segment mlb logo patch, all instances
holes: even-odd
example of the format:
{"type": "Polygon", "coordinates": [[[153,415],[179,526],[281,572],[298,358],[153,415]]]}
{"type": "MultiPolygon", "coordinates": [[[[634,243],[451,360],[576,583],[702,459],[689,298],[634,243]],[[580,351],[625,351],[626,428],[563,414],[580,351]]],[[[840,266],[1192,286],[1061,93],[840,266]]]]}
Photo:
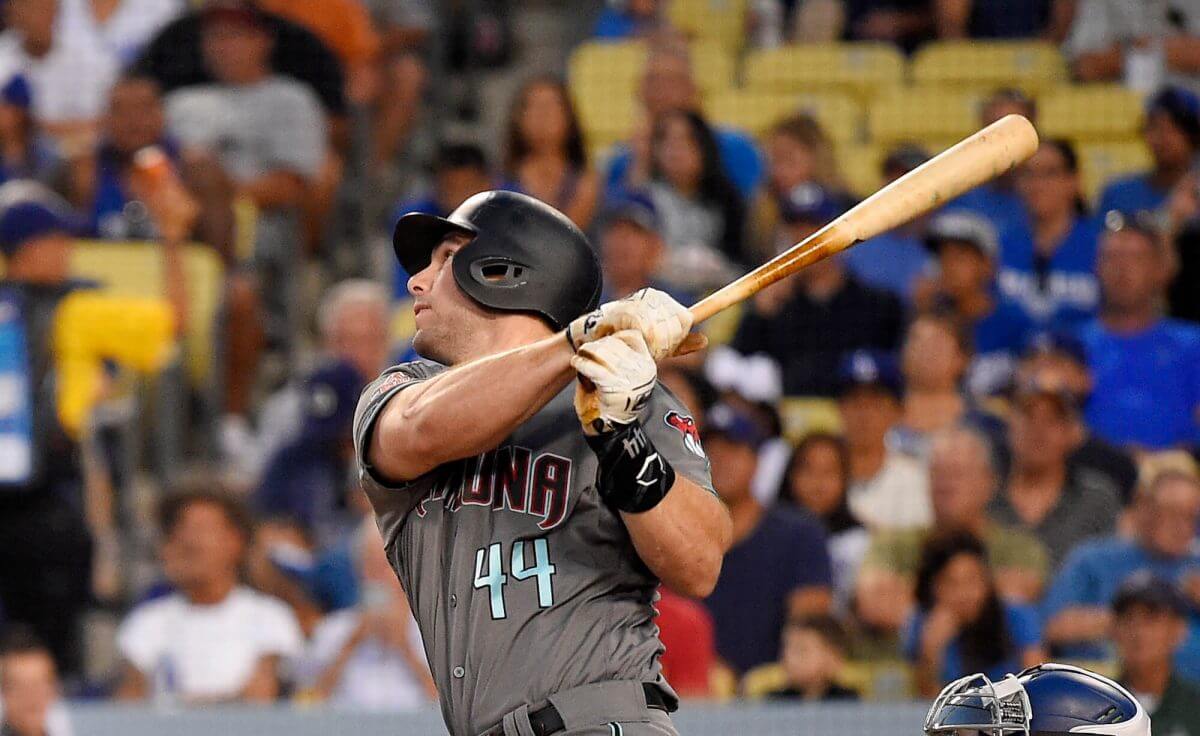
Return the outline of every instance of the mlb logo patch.
{"type": "Polygon", "coordinates": [[[675,411],[669,411],[664,418],[664,422],[682,435],[684,444],[689,451],[698,456],[704,458],[705,454],[700,441],[700,436],[694,417],[683,415],[675,411]]]}

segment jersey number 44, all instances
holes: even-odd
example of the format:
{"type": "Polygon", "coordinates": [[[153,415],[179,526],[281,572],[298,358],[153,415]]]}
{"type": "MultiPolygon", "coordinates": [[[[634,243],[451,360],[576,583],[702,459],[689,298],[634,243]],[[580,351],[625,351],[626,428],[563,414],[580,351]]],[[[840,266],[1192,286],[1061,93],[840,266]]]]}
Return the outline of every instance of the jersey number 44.
{"type": "MultiPolygon", "coordinates": [[[[531,541],[519,540],[512,544],[509,571],[513,580],[522,581],[532,578],[536,579],[537,596],[540,609],[550,608],[554,602],[553,579],[556,569],[550,558],[547,539],[540,538],[531,541]],[[527,566],[525,556],[527,543],[533,548],[533,564],[527,566]]],[[[490,613],[493,620],[505,619],[507,615],[504,594],[509,575],[505,574],[502,564],[504,559],[502,543],[493,543],[487,547],[477,549],[476,554],[474,589],[488,588],[490,597],[490,613]]]]}

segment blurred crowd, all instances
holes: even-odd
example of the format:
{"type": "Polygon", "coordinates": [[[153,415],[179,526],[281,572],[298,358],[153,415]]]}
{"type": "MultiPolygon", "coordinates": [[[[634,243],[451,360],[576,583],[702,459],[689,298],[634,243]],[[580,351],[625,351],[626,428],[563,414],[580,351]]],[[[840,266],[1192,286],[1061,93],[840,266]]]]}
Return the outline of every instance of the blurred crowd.
{"type": "MultiPolygon", "coordinates": [[[[593,42],[650,39],[637,87],[639,125],[596,161],[567,83],[555,75],[518,75],[505,122],[474,135],[440,135],[442,118],[478,119],[472,87],[448,105],[442,88],[519,60],[507,2],[444,9],[425,0],[4,0],[0,58],[0,711],[3,736],[67,732],[57,693],[178,705],[287,699],[371,709],[415,708],[435,696],[416,627],[351,472],[350,422],[360,390],[389,363],[412,358],[406,274],[389,258],[391,224],[405,211],[446,215],[471,194],[498,187],[524,192],[558,207],[591,235],[604,269],[605,300],[653,286],[687,304],[820,229],[855,203],[821,122],[801,111],[781,115],[761,136],[708,121],[688,44],[658,0],[596,3],[593,42]]],[[[1044,39],[1061,47],[1078,82],[1118,81],[1143,93],[1148,170],[1110,182],[1089,202],[1074,141],[1047,137],[1029,162],[927,216],[781,281],[705,327],[713,347],[662,365],[660,379],[692,408],[717,490],[731,510],[736,535],[714,594],[697,602],[663,591],[659,606],[665,675],[684,696],[814,700],[930,697],[948,680],[978,670],[997,676],[1049,658],[1085,663],[1122,679],[1172,733],[1200,735],[1200,281],[1200,4],[1189,0],[754,0],[747,4],[747,46],[876,39],[910,52],[932,39],[1044,39]]],[[[980,127],[1013,112],[1038,121],[1037,102],[1017,88],[995,89],[977,110],[980,127]]],[[[879,162],[883,181],[897,180],[937,153],[905,141],[879,162]]]]}

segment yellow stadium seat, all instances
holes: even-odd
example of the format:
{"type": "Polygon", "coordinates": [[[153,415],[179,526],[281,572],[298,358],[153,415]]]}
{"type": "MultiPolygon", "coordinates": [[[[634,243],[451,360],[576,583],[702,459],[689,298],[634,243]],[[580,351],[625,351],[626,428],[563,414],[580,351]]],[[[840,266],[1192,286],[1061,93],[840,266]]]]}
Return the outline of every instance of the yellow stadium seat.
{"type": "Polygon", "coordinates": [[[761,699],[770,693],[784,688],[787,684],[787,675],[780,663],[768,663],[751,669],[741,679],[741,690],[744,697],[752,699],[761,699]]]}
{"type": "Polygon", "coordinates": [[[741,51],[746,35],[746,10],[747,0],[672,0],[668,7],[668,16],[673,26],[679,29],[691,39],[712,41],[733,52],[741,51]]]}
{"type": "Polygon", "coordinates": [[[777,92],[836,91],[854,95],[863,101],[884,89],[900,86],[904,81],[905,61],[901,53],[891,44],[863,42],[796,45],[751,52],[745,60],[744,81],[748,88],[777,92]]]}
{"type": "Polygon", "coordinates": [[[836,402],[831,399],[808,397],[784,397],[778,406],[785,438],[794,443],[798,443],[806,435],[815,431],[823,431],[839,433],[843,430],[839,411],[836,402]]]}
{"type": "Polygon", "coordinates": [[[1097,200],[1104,187],[1114,178],[1144,171],[1151,167],[1152,161],[1147,147],[1140,140],[1122,143],[1105,143],[1084,145],[1079,148],[1080,165],[1085,195],[1094,204],[1097,200]]]}
{"type": "Polygon", "coordinates": [[[904,141],[959,140],[978,129],[980,97],[978,93],[934,87],[913,87],[892,92],[877,99],[871,106],[868,113],[868,127],[871,139],[878,144],[884,145],[904,141]]]}
{"type": "Polygon", "coordinates": [[[691,44],[690,50],[693,72],[696,83],[702,94],[705,95],[730,89],[734,85],[735,63],[733,55],[723,47],[710,41],[691,44]]]}
{"type": "Polygon", "coordinates": [[[638,115],[637,89],[647,53],[645,45],[640,41],[611,43],[587,42],[576,48],[568,63],[568,78],[573,100],[584,132],[590,146],[605,146],[628,137],[638,115]]]}
{"type": "Polygon", "coordinates": [[[1038,126],[1043,138],[1068,138],[1079,142],[1100,141],[1124,142],[1138,136],[1144,116],[1142,100],[1136,92],[1117,85],[1083,85],[1070,87],[1059,87],[1042,94],[1038,100],[1038,126]]]}
{"type": "MultiPolygon", "coordinates": [[[[133,297],[162,297],[165,293],[162,257],[159,244],[142,242],[116,242],[78,241],[72,251],[71,268],[73,277],[100,282],[101,293],[133,297]]],[[[184,252],[184,267],[187,286],[189,326],[185,339],[189,374],[195,383],[202,383],[211,371],[215,347],[215,321],[223,290],[223,266],[212,248],[202,245],[188,245],[184,252]]]]}
{"type": "Polygon", "coordinates": [[[1003,87],[1014,87],[1033,93],[1066,82],[1068,78],[1066,64],[1059,50],[1051,44],[1043,42],[981,41],[943,41],[928,44],[920,49],[913,58],[911,70],[913,84],[950,86],[986,92],[1003,87]]]}
{"type": "Polygon", "coordinates": [[[836,148],[836,161],[842,178],[851,193],[859,197],[869,196],[881,186],[883,178],[880,170],[885,151],[875,145],[864,145],[846,144],[836,148]]]}
{"type": "Polygon", "coordinates": [[[753,90],[730,90],[706,98],[704,106],[705,112],[713,123],[741,129],[757,137],[763,135],[772,125],[790,114],[801,112],[811,115],[821,126],[829,138],[836,143],[855,141],[861,137],[862,111],[857,102],[848,96],[835,93],[790,95],[753,90]]]}

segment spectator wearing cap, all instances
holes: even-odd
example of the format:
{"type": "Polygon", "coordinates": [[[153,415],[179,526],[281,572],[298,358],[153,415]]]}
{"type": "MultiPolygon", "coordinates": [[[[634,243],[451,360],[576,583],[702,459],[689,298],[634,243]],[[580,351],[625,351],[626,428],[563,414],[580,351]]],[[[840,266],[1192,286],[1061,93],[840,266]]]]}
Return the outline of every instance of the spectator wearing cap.
{"type": "Polygon", "coordinates": [[[1200,45],[1200,10],[1191,2],[1176,0],[1166,3],[1130,3],[1123,0],[1085,0],[1079,3],[1070,33],[1063,48],[1075,77],[1084,82],[1122,82],[1145,94],[1153,93],[1161,82],[1199,89],[1197,55],[1200,45]]]}
{"type": "Polygon", "coordinates": [[[1130,219],[1119,228],[1106,233],[1102,241],[1097,269],[1104,301],[1099,318],[1084,327],[1079,336],[1086,347],[1094,388],[1084,413],[1089,427],[1101,438],[1131,450],[1157,450],[1194,447],[1200,436],[1200,327],[1160,315],[1169,276],[1169,258],[1165,245],[1156,234],[1130,219]]]}
{"type": "Polygon", "coordinates": [[[22,74],[14,74],[0,89],[0,184],[16,179],[31,179],[50,187],[59,184],[64,168],[63,162],[54,145],[41,131],[31,112],[32,92],[29,83],[22,74]]]}
{"type": "Polygon", "coordinates": [[[121,625],[117,635],[117,648],[125,664],[116,696],[123,700],[143,700],[153,697],[186,705],[234,701],[268,704],[280,696],[283,668],[300,653],[302,634],[294,616],[284,603],[239,585],[239,574],[252,533],[249,517],[243,507],[214,482],[197,479],[167,495],[159,509],[164,539],[161,551],[163,571],[175,591],[135,607],[121,625]]]}
{"type": "Polygon", "coordinates": [[[248,426],[230,425],[222,438],[224,452],[233,461],[230,468],[243,484],[254,487],[257,511],[294,518],[322,534],[339,529],[347,514],[346,487],[350,424],[358,397],[368,381],[385,367],[389,348],[388,332],[389,302],[385,289],[371,281],[349,280],[337,284],[324,295],[317,315],[323,353],[315,368],[267,400],[260,414],[257,433],[251,433],[248,426]]]}
{"type": "Polygon", "coordinates": [[[1167,201],[1173,188],[1188,174],[1200,149],[1200,97],[1191,91],[1180,87],[1168,87],[1157,94],[1148,102],[1143,132],[1143,136],[1152,157],[1153,166],[1150,171],[1117,179],[1107,185],[1101,196],[1098,212],[1102,214],[1115,211],[1131,215],[1141,212],[1153,212],[1159,210],[1167,201]]]}
{"type": "Polygon", "coordinates": [[[999,245],[995,230],[984,217],[965,211],[949,211],[936,216],[929,225],[925,243],[937,258],[938,270],[934,279],[932,300],[938,307],[951,309],[971,332],[974,354],[965,377],[966,391],[977,396],[993,395],[1008,386],[1018,356],[1033,325],[1026,313],[1015,303],[1002,296],[995,287],[995,274],[999,245]]]}
{"type": "Polygon", "coordinates": [[[1200,677],[1200,554],[1193,545],[1200,516],[1200,482],[1194,475],[1169,469],[1156,475],[1139,495],[1134,508],[1134,533],[1131,539],[1118,536],[1096,539],[1080,545],[1068,557],[1042,602],[1046,640],[1058,657],[1096,661],[1109,655],[1108,639],[1113,629],[1112,604],[1122,583],[1135,573],[1147,571],[1179,586],[1190,603],[1187,638],[1174,655],[1175,666],[1182,676],[1194,680],[1200,677]]]}
{"type": "Polygon", "coordinates": [[[1028,603],[1036,601],[1045,583],[1048,567],[1046,550],[1038,540],[1025,532],[999,523],[987,514],[988,504],[996,494],[997,476],[990,440],[975,428],[959,425],[938,433],[931,439],[928,478],[933,514],[930,530],[913,529],[875,533],[858,575],[856,603],[859,618],[876,633],[897,634],[911,612],[915,599],[921,549],[933,530],[969,534],[983,541],[1000,596],[1010,600],[1028,603]]]}
{"type": "Polygon", "coordinates": [[[757,465],[757,451],[767,436],[754,418],[727,404],[719,404],[708,410],[703,440],[714,472],[714,486],[733,517],[733,547],[727,552],[715,590],[705,601],[715,623],[717,654],[738,674],[776,659],[780,650],[780,634],[789,615],[823,614],[830,610],[832,577],[824,532],[817,520],[796,510],[779,507],[764,507],[753,495],[751,487],[757,465]]]}
{"type": "MultiPolygon", "coordinates": [[[[835,257],[822,261],[759,293],[745,312],[731,345],[745,356],[763,352],[781,364],[785,396],[831,396],[836,395],[838,367],[844,355],[858,349],[894,350],[903,319],[900,301],[891,294],[865,286],[847,272],[842,260],[835,257]]],[[[843,212],[840,204],[823,187],[808,185],[793,189],[779,205],[783,222],[776,240],[782,248],[804,239],[843,212]]]]}
{"type": "Polygon", "coordinates": [[[835,605],[838,611],[847,611],[853,594],[854,578],[869,542],[869,532],[852,513],[848,505],[849,459],[845,441],[837,435],[820,431],[808,433],[797,446],[789,462],[779,493],[779,501],[803,509],[821,522],[827,535],[828,552],[832,564],[835,605]]]}
{"type": "Polygon", "coordinates": [[[1028,228],[1009,237],[1001,247],[998,278],[1001,294],[1018,304],[1039,327],[1071,328],[1093,317],[1099,304],[1099,291],[1094,273],[1100,225],[1088,215],[1080,189],[1078,156],[1072,144],[1064,140],[1044,140],[1035,154],[1018,169],[1017,190],[1028,216],[1028,228]]]}
{"type": "MultiPolygon", "coordinates": [[[[1067,332],[1039,331],[1029,336],[1016,372],[1015,386],[1037,386],[1067,394],[1076,408],[1085,406],[1092,391],[1092,380],[1087,363],[1086,348],[1076,336],[1067,332]]],[[[1090,432],[1080,411],[1073,412],[1072,435],[1074,439],[1074,448],[1069,461],[1072,468],[1067,472],[1079,476],[1088,486],[1105,486],[1120,499],[1124,507],[1131,503],[1138,478],[1138,470],[1129,454],[1090,432]]]]}
{"type": "Polygon", "coordinates": [[[888,443],[888,434],[902,416],[902,380],[894,355],[879,351],[857,350],[845,357],[840,365],[838,406],[845,434],[849,474],[847,503],[855,518],[872,530],[890,530],[927,527],[932,521],[927,472],[922,462],[908,454],[900,452],[888,443]]]}
{"type": "Polygon", "coordinates": [[[72,732],[70,720],[61,701],[59,677],[52,654],[33,632],[22,627],[13,627],[0,638],[0,736],[69,736],[72,732]]]}
{"type": "MultiPolygon", "coordinates": [[[[694,111],[700,110],[700,91],[695,79],[692,60],[686,44],[676,39],[662,43],[652,44],[644,65],[639,83],[638,98],[643,110],[643,117],[638,123],[630,140],[615,149],[605,176],[605,190],[608,197],[619,195],[623,190],[641,188],[651,180],[653,166],[652,145],[653,132],[667,112],[694,111]]],[[[718,160],[724,174],[734,185],[742,198],[751,197],[763,178],[764,164],[753,140],[741,132],[716,126],[712,132],[719,155],[718,160]]]]}
{"type": "Polygon", "coordinates": [[[1093,482],[1094,475],[1074,472],[1078,468],[1069,461],[1077,445],[1075,400],[1071,393],[1045,385],[1033,384],[1019,388],[1009,421],[1008,436],[1012,467],[1002,492],[993,500],[989,513],[999,522],[1025,530],[1038,538],[1049,552],[1052,569],[1057,569],[1072,549],[1090,538],[1109,535],[1114,531],[1122,506],[1120,497],[1109,484],[1093,482]]]}
{"type": "Polygon", "coordinates": [[[661,224],[653,203],[648,197],[634,194],[616,202],[602,215],[598,240],[604,285],[603,301],[622,298],[644,288],[656,288],[670,294],[679,302],[687,304],[694,300],[691,294],[662,279],[669,276],[669,271],[663,268],[666,247],[661,235],[661,224]]]}
{"type": "MultiPolygon", "coordinates": [[[[922,279],[930,269],[930,258],[919,237],[922,220],[918,219],[880,235],[845,252],[842,256],[848,270],[866,285],[891,292],[908,303],[912,303],[922,279]]],[[[906,145],[893,150],[883,162],[884,181],[890,183],[923,164],[930,157],[922,148],[911,145],[906,145]]]]}
{"type": "Polygon", "coordinates": [[[1150,714],[1155,732],[1183,736],[1195,736],[1200,733],[1200,684],[1182,677],[1173,664],[1172,657],[1185,640],[1190,604],[1173,582],[1145,573],[1135,573],[1121,586],[1113,602],[1113,637],[1120,669],[1119,681],[1134,694],[1150,714]]]}

